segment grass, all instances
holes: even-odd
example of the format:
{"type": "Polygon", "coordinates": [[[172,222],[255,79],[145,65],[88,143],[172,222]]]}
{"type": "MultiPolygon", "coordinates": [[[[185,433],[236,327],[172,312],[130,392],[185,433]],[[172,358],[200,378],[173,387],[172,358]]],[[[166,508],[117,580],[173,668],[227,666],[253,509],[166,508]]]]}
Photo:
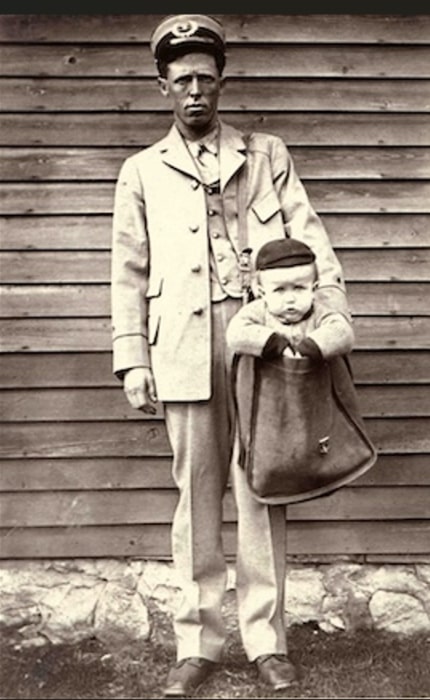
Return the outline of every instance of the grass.
{"type": "MultiPolygon", "coordinates": [[[[385,632],[362,630],[352,633],[342,632],[326,634],[311,624],[291,627],[287,633],[291,660],[298,665],[300,676],[299,686],[285,691],[274,692],[258,683],[254,667],[247,662],[236,629],[231,632],[223,663],[201,688],[195,697],[204,698],[430,698],[430,635],[403,637],[385,632]]],[[[160,619],[150,641],[120,649],[110,650],[97,639],[88,639],[72,645],[48,645],[22,648],[13,643],[15,639],[10,631],[2,635],[1,645],[0,694],[1,699],[130,698],[161,698],[166,674],[175,657],[175,652],[169,621],[160,619]]]]}

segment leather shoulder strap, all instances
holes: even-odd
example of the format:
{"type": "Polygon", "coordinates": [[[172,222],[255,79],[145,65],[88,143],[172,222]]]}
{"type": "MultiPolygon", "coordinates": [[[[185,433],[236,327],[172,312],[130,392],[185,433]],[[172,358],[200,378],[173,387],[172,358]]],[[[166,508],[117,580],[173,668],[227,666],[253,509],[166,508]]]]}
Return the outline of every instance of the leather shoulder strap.
{"type": "MultiPolygon", "coordinates": [[[[242,290],[242,298],[244,304],[252,299],[251,280],[251,259],[250,257],[252,250],[248,245],[247,210],[247,190],[248,168],[248,161],[247,157],[238,175],[237,196],[238,224],[239,256],[239,268],[242,280],[241,284],[242,290]]],[[[243,138],[247,148],[248,147],[251,134],[245,134],[243,138]]]]}
{"type": "MultiPolygon", "coordinates": [[[[247,222],[246,201],[247,203],[247,187],[248,165],[248,160],[247,157],[238,175],[237,197],[238,209],[238,226],[239,246],[239,250],[242,251],[248,247],[247,222]]],[[[244,134],[243,139],[248,150],[248,147],[251,134],[244,134]]]]}

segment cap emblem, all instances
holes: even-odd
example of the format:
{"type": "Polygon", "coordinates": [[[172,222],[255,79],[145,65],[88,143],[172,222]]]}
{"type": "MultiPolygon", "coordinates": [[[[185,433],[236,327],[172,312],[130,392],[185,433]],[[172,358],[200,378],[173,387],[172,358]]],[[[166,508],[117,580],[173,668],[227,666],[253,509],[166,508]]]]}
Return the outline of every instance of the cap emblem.
{"type": "Polygon", "coordinates": [[[172,32],[176,37],[180,38],[184,38],[189,37],[195,34],[198,28],[197,22],[190,20],[191,21],[182,22],[178,23],[172,27],[172,32]]]}

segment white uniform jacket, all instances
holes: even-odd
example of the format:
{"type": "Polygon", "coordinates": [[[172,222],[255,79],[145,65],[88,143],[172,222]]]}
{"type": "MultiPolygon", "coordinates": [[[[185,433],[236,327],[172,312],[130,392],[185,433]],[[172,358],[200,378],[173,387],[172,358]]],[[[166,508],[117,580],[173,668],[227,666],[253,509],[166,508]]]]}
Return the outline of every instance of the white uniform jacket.
{"type": "MultiPolygon", "coordinates": [[[[173,126],[167,136],[150,147],[128,158],[122,166],[116,188],[113,223],[112,266],[112,309],[114,372],[119,377],[127,369],[139,366],[149,366],[153,369],[159,401],[206,401],[211,396],[211,327],[209,269],[209,251],[205,194],[194,162],[177,128],[173,126]]],[[[342,270],[322,223],[310,204],[304,188],[295,171],[291,157],[280,137],[254,132],[245,143],[242,133],[221,122],[219,151],[221,190],[226,228],[231,240],[238,239],[238,173],[247,160],[247,216],[248,244],[255,256],[262,245],[269,240],[287,235],[301,239],[315,251],[320,284],[319,300],[348,314],[342,270]]]]}

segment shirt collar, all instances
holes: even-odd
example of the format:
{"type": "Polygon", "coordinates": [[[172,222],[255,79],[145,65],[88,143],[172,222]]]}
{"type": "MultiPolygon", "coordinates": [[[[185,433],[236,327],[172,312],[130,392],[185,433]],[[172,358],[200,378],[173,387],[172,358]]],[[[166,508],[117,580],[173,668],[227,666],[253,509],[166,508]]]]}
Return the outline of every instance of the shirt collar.
{"type": "Polygon", "coordinates": [[[189,148],[194,156],[198,153],[200,145],[204,145],[207,150],[215,156],[218,156],[218,146],[219,128],[218,124],[214,129],[203,137],[199,139],[192,141],[186,138],[184,138],[189,148]]]}

